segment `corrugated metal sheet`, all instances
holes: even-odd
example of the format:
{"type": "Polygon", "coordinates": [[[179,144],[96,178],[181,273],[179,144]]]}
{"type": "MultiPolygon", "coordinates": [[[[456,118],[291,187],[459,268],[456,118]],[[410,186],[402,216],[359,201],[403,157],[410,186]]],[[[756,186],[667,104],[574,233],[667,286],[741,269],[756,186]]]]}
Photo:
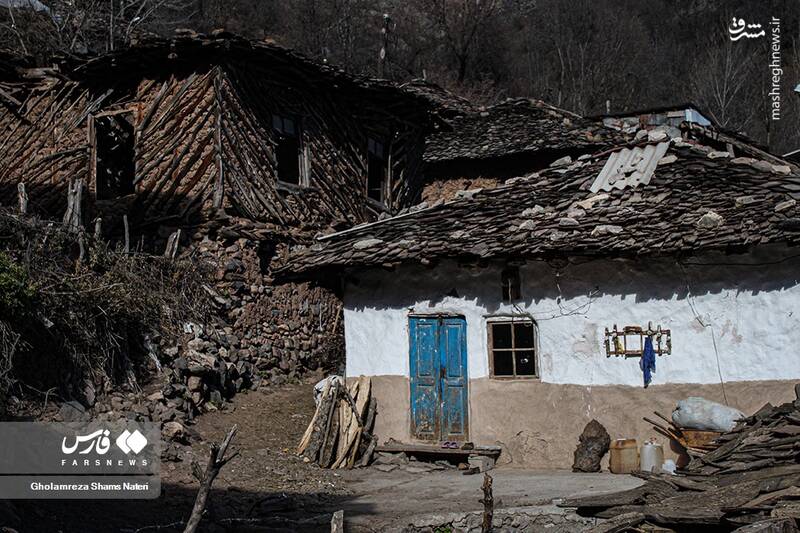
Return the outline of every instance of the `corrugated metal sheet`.
{"type": "Polygon", "coordinates": [[[669,145],[668,141],[656,144],[651,144],[644,147],[636,147],[632,149],[625,149],[612,153],[600,173],[591,185],[590,190],[595,193],[601,190],[610,191],[615,188],[620,189],[649,183],[658,162],[665,155],[669,145]]]}

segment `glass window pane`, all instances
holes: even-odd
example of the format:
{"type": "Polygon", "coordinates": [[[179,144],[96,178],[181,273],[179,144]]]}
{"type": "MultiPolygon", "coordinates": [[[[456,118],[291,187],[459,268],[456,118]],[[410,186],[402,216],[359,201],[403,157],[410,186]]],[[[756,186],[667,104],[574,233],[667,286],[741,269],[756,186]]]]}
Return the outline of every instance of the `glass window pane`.
{"type": "Polygon", "coordinates": [[[512,343],[511,336],[512,332],[510,323],[501,323],[497,324],[492,324],[492,338],[493,344],[492,348],[512,348],[512,343]]]}
{"type": "Polygon", "coordinates": [[[505,352],[499,351],[493,354],[494,359],[493,364],[494,376],[513,376],[513,363],[512,361],[513,353],[509,351],[505,352]]]}
{"type": "Polygon", "coordinates": [[[533,324],[529,322],[514,323],[515,348],[534,348],[533,324]]]}
{"type": "Polygon", "coordinates": [[[273,118],[273,127],[276,131],[281,132],[283,131],[282,122],[281,117],[278,115],[273,115],[272,120],[273,118]]]}
{"type": "Polygon", "coordinates": [[[516,376],[533,376],[536,374],[535,363],[535,355],[533,351],[515,351],[516,365],[516,376]]]}
{"type": "Polygon", "coordinates": [[[294,136],[296,134],[295,121],[291,119],[285,117],[283,121],[286,135],[290,135],[294,136]]]}

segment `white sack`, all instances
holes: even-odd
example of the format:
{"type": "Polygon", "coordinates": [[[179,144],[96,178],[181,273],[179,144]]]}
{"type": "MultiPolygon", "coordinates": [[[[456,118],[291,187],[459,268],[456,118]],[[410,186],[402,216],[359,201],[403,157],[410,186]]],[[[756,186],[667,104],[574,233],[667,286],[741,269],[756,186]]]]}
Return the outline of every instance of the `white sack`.
{"type": "Polygon", "coordinates": [[[320,404],[322,394],[326,385],[326,384],[330,383],[332,387],[334,381],[338,381],[344,383],[342,377],[337,375],[331,375],[317,382],[314,388],[314,397],[316,405],[320,404]]]}
{"type": "Polygon", "coordinates": [[[701,430],[725,432],[732,430],[738,420],[745,417],[744,413],[736,409],[699,397],[690,397],[677,403],[677,407],[672,414],[672,419],[674,423],[683,428],[701,430]]]}

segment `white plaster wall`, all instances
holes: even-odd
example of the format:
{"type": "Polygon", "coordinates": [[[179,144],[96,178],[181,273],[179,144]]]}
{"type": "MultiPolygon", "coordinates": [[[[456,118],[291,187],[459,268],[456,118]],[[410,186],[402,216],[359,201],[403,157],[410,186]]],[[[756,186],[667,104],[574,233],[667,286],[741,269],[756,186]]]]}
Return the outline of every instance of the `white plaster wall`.
{"type": "Polygon", "coordinates": [[[639,260],[596,260],[579,265],[571,264],[558,269],[541,261],[521,266],[522,300],[514,305],[500,303],[500,265],[467,269],[448,262],[432,269],[408,267],[392,272],[375,270],[355,275],[346,285],[344,317],[348,375],[409,375],[408,315],[412,313],[446,313],[463,315],[467,322],[469,377],[473,379],[489,375],[486,321],[499,314],[529,313],[538,322],[540,378],[543,382],[588,385],[642,385],[639,358],[606,357],[604,349],[604,327],[655,324],[672,330],[672,355],[658,357],[653,384],[678,383],[709,383],[800,378],[800,260],[784,251],[770,250],[753,255],[693,257],[692,262],[737,264],[680,265],[672,258],[639,260]]]}

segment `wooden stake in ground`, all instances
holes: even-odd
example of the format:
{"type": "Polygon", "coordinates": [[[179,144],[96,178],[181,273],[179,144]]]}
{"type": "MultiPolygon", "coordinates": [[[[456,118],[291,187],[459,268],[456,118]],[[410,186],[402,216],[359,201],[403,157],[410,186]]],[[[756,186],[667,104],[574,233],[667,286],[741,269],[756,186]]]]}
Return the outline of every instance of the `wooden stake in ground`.
{"type": "Polygon", "coordinates": [[[238,451],[229,457],[225,457],[228,447],[238,429],[238,425],[234,425],[229,431],[220,445],[212,444],[210,452],[209,459],[191,514],[184,529],[184,533],[194,533],[199,525],[209,496],[212,484],[214,480],[224,465],[238,455],[238,451]]]}
{"type": "Polygon", "coordinates": [[[487,533],[492,531],[493,511],[492,477],[485,473],[482,488],[484,495],[480,501],[484,506],[482,525],[481,533],[487,533]]]}

